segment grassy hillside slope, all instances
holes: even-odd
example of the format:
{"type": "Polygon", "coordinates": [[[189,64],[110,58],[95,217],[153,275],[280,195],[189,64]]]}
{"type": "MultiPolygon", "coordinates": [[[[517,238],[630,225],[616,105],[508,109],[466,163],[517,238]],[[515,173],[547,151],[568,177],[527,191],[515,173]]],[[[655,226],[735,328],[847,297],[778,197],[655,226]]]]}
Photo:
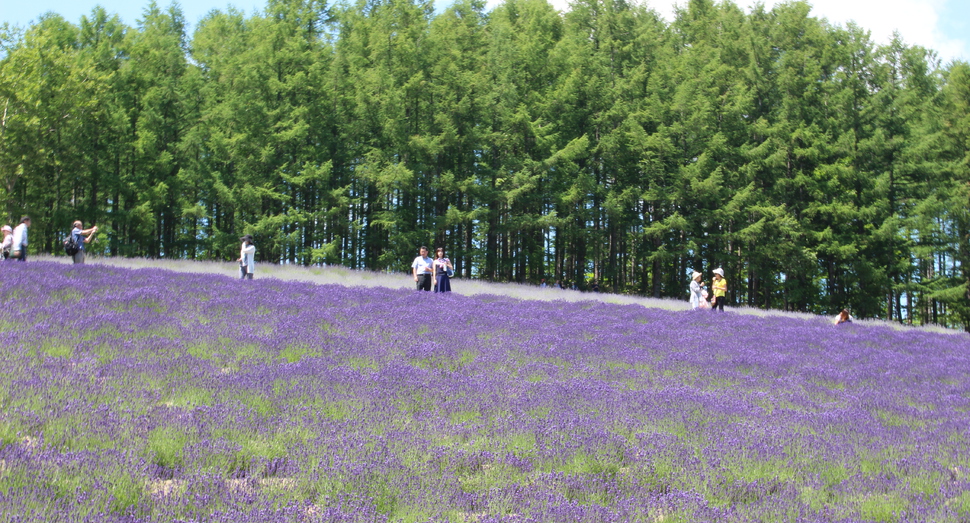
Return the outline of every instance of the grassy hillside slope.
{"type": "Polygon", "coordinates": [[[354,287],[266,278],[243,282],[222,275],[93,265],[75,267],[48,261],[0,265],[0,324],[6,348],[0,378],[0,514],[26,521],[742,521],[963,521],[970,517],[970,336],[858,324],[833,326],[825,319],[696,312],[587,301],[522,300],[493,294],[437,295],[375,285],[354,287]]]}

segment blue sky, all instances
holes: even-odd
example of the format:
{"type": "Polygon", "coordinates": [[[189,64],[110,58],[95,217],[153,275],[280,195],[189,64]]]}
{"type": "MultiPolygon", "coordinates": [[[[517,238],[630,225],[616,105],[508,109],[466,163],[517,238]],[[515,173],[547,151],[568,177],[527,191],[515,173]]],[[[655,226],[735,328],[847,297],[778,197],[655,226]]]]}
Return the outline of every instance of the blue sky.
{"type": "MultiPolygon", "coordinates": [[[[872,32],[873,39],[878,43],[886,43],[894,31],[899,31],[905,41],[936,50],[944,63],[955,59],[970,60],[970,0],[809,0],[813,7],[813,15],[828,19],[831,23],[842,24],[851,20],[872,32]]],[[[110,13],[118,14],[126,24],[134,25],[149,1],[126,0],[0,0],[0,21],[25,26],[45,12],[53,11],[76,23],[96,5],[100,4],[110,13]]],[[[211,9],[224,9],[230,4],[250,14],[263,8],[266,0],[192,0],[181,4],[187,20],[192,26],[211,9]]],[[[674,3],[683,4],[688,0],[646,0],[648,5],[656,10],[669,20],[672,16],[674,3]]],[[[560,9],[568,8],[568,0],[550,0],[560,9]]],[[[743,7],[750,7],[756,0],[733,0],[743,7]]],[[[764,4],[769,7],[781,0],[763,0],[764,4]]],[[[157,3],[166,8],[170,2],[163,0],[157,3]]],[[[489,4],[495,4],[499,0],[489,0],[489,4]]],[[[443,4],[449,0],[437,0],[443,4]]]]}

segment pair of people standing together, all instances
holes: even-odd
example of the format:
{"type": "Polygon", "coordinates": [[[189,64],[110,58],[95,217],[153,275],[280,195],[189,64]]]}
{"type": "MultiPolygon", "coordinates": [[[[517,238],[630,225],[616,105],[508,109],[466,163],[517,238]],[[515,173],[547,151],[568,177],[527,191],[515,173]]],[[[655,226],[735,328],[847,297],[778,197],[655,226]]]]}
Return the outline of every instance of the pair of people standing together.
{"type": "Polygon", "coordinates": [[[412,264],[412,271],[417,291],[432,291],[432,280],[434,284],[434,292],[451,292],[450,279],[454,272],[453,263],[444,255],[444,249],[440,247],[436,249],[436,256],[433,260],[428,256],[429,252],[427,246],[422,246],[419,251],[419,256],[415,258],[412,264]]]}
{"type": "Polygon", "coordinates": [[[3,239],[0,245],[0,249],[3,259],[13,258],[22,261],[26,261],[26,257],[28,241],[28,236],[27,231],[31,223],[29,216],[23,216],[20,223],[14,229],[7,225],[2,226],[3,239]]]}
{"type": "Polygon", "coordinates": [[[714,275],[712,285],[714,295],[710,303],[707,302],[708,293],[703,282],[701,281],[702,273],[696,271],[692,273],[692,280],[690,284],[690,301],[692,309],[703,309],[710,308],[716,310],[724,311],[724,305],[726,301],[727,280],[724,277],[724,273],[723,269],[719,267],[712,271],[714,275]]]}
{"type": "MultiPolygon", "coordinates": [[[[24,216],[18,226],[12,229],[9,225],[4,225],[1,229],[4,238],[0,244],[0,253],[4,259],[13,258],[19,261],[26,261],[27,257],[28,235],[28,229],[31,224],[30,216],[24,216]]],[[[73,239],[76,250],[71,256],[75,264],[83,264],[85,260],[86,244],[90,243],[98,229],[96,226],[84,230],[82,221],[78,220],[72,223],[71,239],[73,239]]]]}

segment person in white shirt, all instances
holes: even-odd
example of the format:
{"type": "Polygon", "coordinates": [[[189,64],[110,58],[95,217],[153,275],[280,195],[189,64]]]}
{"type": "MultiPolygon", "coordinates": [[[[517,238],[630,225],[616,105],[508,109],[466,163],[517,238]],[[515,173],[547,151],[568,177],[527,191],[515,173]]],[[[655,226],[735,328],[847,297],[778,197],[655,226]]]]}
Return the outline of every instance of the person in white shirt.
{"type": "Polygon", "coordinates": [[[419,250],[419,256],[414,259],[412,266],[413,277],[416,284],[416,290],[421,291],[431,291],[432,285],[432,277],[433,271],[432,267],[433,261],[428,255],[430,250],[425,246],[421,246],[419,250]]]}
{"type": "Polygon", "coordinates": [[[254,255],[256,248],[252,241],[253,239],[251,235],[245,235],[239,239],[242,241],[239,261],[240,267],[241,279],[253,279],[254,269],[254,255]]]}
{"type": "Polygon", "coordinates": [[[701,301],[705,299],[701,297],[704,289],[704,283],[701,281],[702,273],[694,271],[691,276],[691,280],[689,285],[690,301],[691,308],[695,310],[701,307],[701,301]]]}
{"type": "Polygon", "coordinates": [[[13,244],[13,238],[12,233],[13,229],[8,225],[4,225],[0,230],[2,231],[3,237],[2,243],[0,243],[0,256],[4,259],[8,259],[10,254],[11,248],[13,244]]]}
{"type": "Polygon", "coordinates": [[[26,261],[27,256],[28,236],[28,229],[31,223],[29,216],[23,216],[20,224],[13,229],[12,251],[12,256],[18,259],[18,261],[26,261]]]}

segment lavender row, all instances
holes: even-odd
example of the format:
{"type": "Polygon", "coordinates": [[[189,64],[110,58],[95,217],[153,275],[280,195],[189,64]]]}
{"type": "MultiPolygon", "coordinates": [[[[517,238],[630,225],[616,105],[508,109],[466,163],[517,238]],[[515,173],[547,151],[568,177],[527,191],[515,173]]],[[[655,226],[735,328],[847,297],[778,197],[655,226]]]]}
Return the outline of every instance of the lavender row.
{"type": "Polygon", "coordinates": [[[968,336],[777,318],[658,310],[597,303],[521,301],[495,296],[468,297],[263,280],[240,282],[220,276],[43,263],[0,266],[0,317],[6,348],[0,380],[0,513],[31,521],[961,521],[970,516],[968,336]]]}

